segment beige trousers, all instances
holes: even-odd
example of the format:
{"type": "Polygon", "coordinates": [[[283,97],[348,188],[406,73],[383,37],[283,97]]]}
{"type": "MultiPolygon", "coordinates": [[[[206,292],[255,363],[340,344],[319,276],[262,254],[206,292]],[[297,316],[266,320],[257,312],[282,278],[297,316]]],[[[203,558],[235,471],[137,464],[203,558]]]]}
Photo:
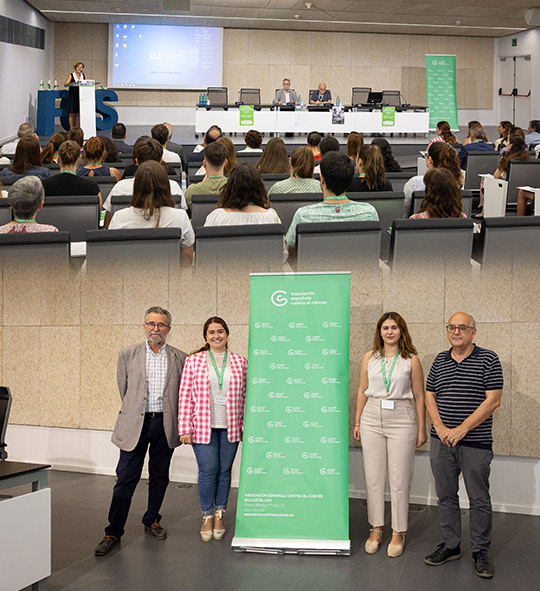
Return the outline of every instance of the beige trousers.
{"type": "Polygon", "coordinates": [[[363,461],[367,493],[368,522],[374,527],[383,526],[385,502],[384,498],[386,479],[388,473],[391,502],[392,527],[395,532],[406,532],[408,525],[408,513],[409,497],[414,465],[416,437],[417,433],[416,416],[410,400],[394,400],[394,410],[381,408],[381,400],[369,397],[361,416],[360,431],[363,453],[363,461]]]}

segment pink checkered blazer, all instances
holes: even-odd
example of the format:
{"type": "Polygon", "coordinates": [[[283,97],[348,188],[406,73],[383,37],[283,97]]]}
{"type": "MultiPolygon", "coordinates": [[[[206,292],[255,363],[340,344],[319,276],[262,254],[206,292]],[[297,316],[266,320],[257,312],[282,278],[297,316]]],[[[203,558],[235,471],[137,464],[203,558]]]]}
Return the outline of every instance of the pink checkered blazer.
{"type": "MultiPolygon", "coordinates": [[[[182,373],[179,394],[179,435],[193,433],[193,443],[209,444],[211,436],[210,384],[206,355],[206,351],[191,355],[186,359],[182,373]]],[[[228,355],[231,371],[231,378],[227,394],[226,409],[228,429],[228,441],[233,442],[241,441],[243,429],[246,386],[247,361],[244,357],[229,351],[228,355]]]]}

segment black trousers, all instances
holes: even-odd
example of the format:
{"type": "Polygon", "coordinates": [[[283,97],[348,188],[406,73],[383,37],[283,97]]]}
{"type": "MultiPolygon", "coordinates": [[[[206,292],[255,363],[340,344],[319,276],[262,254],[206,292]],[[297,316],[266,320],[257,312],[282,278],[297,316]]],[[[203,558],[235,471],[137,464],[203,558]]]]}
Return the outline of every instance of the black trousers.
{"type": "Polygon", "coordinates": [[[105,534],[120,538],[124,533],[124,527],[127,520],[133,494],[140,479],[146,454],[149,448],[149,462],[148,466],[149,474],[148,499],[147,509],[142,519],[143,525],[148,526],[161,519],[160,510],[169,481],[169,470],[171,460],[174,450],[169,447],[163,427],[163,415],[159,413],[147,413],[145,417],[139,441],[133,451],[120,451],[120,456],[116,471],[117,479],[108,516],[109,524],[105,529],[105,534]]]}

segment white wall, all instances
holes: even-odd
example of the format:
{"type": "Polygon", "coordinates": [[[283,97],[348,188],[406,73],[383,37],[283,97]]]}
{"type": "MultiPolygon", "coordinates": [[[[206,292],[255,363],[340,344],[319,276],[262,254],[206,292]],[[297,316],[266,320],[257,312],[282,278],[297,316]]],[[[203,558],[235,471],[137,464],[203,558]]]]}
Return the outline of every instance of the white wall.
{"type": "MultiPolygon", "coordinates": [[[[51,464],[54,469],[109,475],[114,475],[119,451],[110,441],[111,435],[110,431],[71,429],[14,425],[8,425],[7,434],[9,460],[51,464]]],[[[503,456],[495,456],[492,466],[490,485],[494,511],[532,515],[540,515],[540,460],[536,458],[526,458],[503,456]]],[[[411,503],[436,505],[437,500],[430,468],[428,452],[417,452],[411,495],[411,503]]],[[[196,463],[190,446],[180,446],[174,453],[171,468],[171,480],[177,482],[197,482],[196,463]]],[[[362,452],[358,449],[351,449],[349,453],[350,474],[349,479],[350,497],[365,498],[365,484],[362,467],[362,452]]],[[[241,447],[233,469],[232,485],[238,487],[241,447]]],[[[461,482],[460,499],[462,507],[468,507],[467,497],[461,482]]],[[[147,477],[146,467],[142,477],[147,477]]]]}
{"type": "Polygon", "coordinates": [[[54,69],[54,24],[46,20],[39,13],[23,0],[0,0],[0,15],[34,26],[45,29],[45,46],[44,50],[9,44],[0,42],[0,87],[2,91],[2,110],[0,118],[0,144],[14,137],[19,124],[30,118],[35,124],[37,103],[37,91],[41,79],[47,80],[52,78],[54,69]]]}

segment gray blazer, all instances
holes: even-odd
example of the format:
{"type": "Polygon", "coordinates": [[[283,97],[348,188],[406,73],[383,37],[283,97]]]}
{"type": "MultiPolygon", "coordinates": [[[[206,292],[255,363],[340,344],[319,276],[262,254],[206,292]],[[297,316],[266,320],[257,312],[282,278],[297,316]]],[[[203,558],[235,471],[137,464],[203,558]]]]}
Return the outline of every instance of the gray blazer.
{"type": "MultiPolygon", "coordinates": [[[[277,105],[280,100],[282,104],[286,104],[286,97],[285,92],[283,88],[276,90],[275,97],[272,104],[277,105]]],[[[289,94],[290,102],[297,103],[297,94],[294,89],[290,89],[289,94]]]]}
{"type": "MultiPolygon", "coordinates": [[[[143,425],[146,405],[147,389],[146,374],[146,343],[144,342],[126,348],[120,351],[118,360],[117,379],[122,404],[112,436],[112,443],[124,451],[132,451],[136,446],[139,440],[143,425]]],[[[163,424],[169,447],[172,449],[180,445],[178,430],[178,401],[181,372],[187,355],[182,351],[166,344],[168,359],[168,365],[163,394],[163,424]]]]}

